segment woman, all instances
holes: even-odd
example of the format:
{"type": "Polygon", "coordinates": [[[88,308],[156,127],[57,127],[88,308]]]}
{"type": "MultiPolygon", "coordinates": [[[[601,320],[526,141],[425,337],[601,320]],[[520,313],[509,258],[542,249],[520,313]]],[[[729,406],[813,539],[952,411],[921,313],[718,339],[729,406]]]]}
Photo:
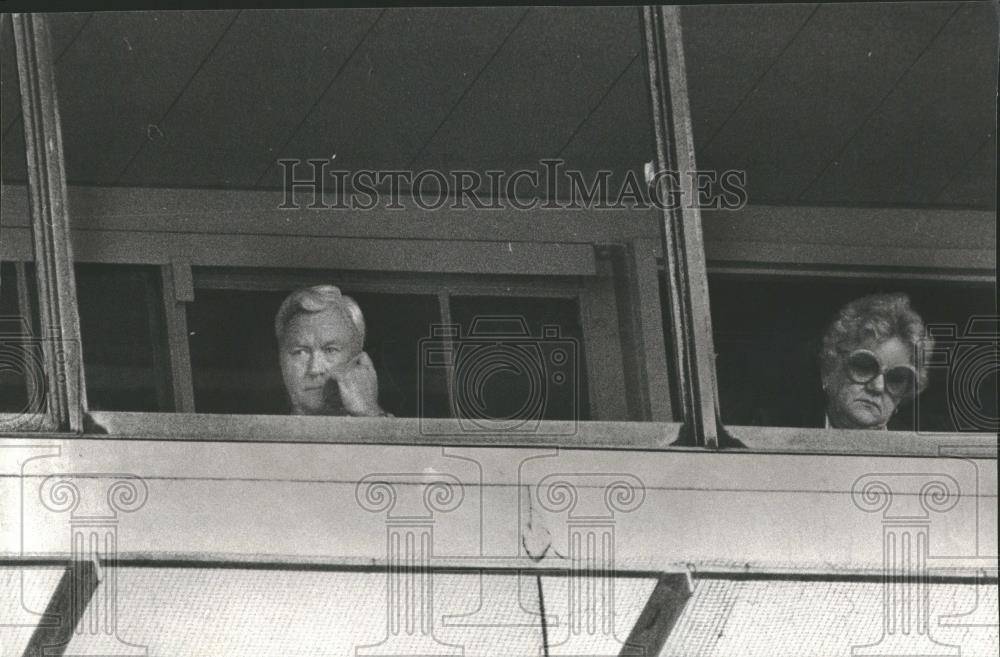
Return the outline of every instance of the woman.
{"type": "Polygon", "coordinates": [[[925,389],[927,384],[926,367],[916,359],[917,349],[928,349],[930,339],[924,335],[924,324],[920,317],[911,307],[907,295],[900,293],[870,295],[851,302],[842,308],[824,336],[821,355],[822,382],[827,401],[826,407],[827,427],[843,429],[884,429],[901,402],[914,397],[925,389]]]}

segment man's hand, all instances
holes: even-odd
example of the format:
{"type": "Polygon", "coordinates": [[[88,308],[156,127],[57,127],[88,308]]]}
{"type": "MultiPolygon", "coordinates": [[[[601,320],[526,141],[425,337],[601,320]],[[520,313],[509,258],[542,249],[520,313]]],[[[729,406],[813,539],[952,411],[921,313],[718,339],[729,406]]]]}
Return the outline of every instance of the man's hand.
{"type": "Polygon", "coordinates": [[[378,406],[378,387],[377,376],[372,361],[366,352],[362,352],[351,360],[345,370],[336,377],[342,402],[346,411],[353,416],[365,416],[374,417],[386,415],[384,411],[378,406]]]}

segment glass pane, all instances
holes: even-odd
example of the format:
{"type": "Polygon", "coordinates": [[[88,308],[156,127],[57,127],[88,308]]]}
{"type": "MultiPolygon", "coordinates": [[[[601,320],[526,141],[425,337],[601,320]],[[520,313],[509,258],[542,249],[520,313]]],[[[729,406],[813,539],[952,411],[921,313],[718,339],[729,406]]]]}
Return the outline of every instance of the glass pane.
{"type": "Polygon", "coordinates": [[[928,363],[929,387],[912,402],[903,402],[889,422],[889,429],[931,431],[989,431],[985,418],[997,418],[997,370],[981,367],[996,358],[996,335],[989,334],[989,326],[974,325],[970,334],[969,320],[976,317],[996,317],[995,290],[989,285],[858,279],[752,279],[718,275],[709,278],[722,417],[726,424],[804,427],[824,427],[826,399],[821,386],[819,357],[823,334],[842,306],[852,300],[877,292],[905,292],[925,324],[945,327],[954,337],[936,339],[936,349],[951,353],[950,365],[939,359],[928,363]]]}
{"type": "Polygon", "coordinates": [[[576,299],[456,296],[451,299],[452,321],[459,327],[455,342],[454,373],[456,411],[461,417],[506,422],[545,420],[587,420],[590,416],[582,333],[578,303],[576,299]]]}
{"type": "Polygon", "coordinates": [[[517,575],[404,575],[389,588],[386,572],[327,572],[188,568],[121,568],[99,586],[81,624],[84,630],[75,636],[66,654],[94,654],[100,647],[104,654],[127,654],[125,643],[148,649],[148,656],[280,656],[308,654],[352,655],[497,655],[497,645],[503,645],[503,655],[534,657],[544,654],[536,591],[528,588],[522,595],[517,575]],[[114,620],[97,602],[107,600],[117,588],[117,646],[109,646],[106,633],[89,631],[88,622],[114,620]],[[403,593],[390,599],[386,593],[403,593]]]}
{"type": "Polygon", "coordinates": [[[169,410],[172,406],[163,329],[161,290],[157,268],[149,266],[90,264],[77,264],[75,269],[89,410],[146,411],[169,410]]]}
{"type": "MultiPolygon", "coordinates": [[[[188,325],[196,408],[197,412],[264,414],[285,414],[289,412],[288,399],[281,376],[274,326],[275,314],[288,291],[246,291],[197,289],[194,303],[188,305],[188,325]]],[[[397,416],[417,417],[419,410],[429,417],[444,417],[448,413],[444,373],[431,371],[422,375],[418,368],[421,340],[431,335],[431,326],[440,323],[439,305],[436,296],[356,292],[346,289],[344,293],[354,298],[362,309],[366,325],[365,350],[372,359],[378,376],[380,406],[397,416]],[[419,409],[421,376],[423,380],[423,408],[419,409]]]]}
{"type": "MultiPolygon", "coordinates": [[[[838,656],[856,654],[883,655],[995,655],[997,651],[997,587],[953,584],[928,584],[928,631],[919,632],[916,625],[919,614],[914,613],[909,621],[915,624],[906,633],[898,623],[892,633],[883,630],[884,587],[878,582],[765,581],[698,580],[693,593],[661,653],[661,657],[738,657],[795,655],[838,656]],[[869,646],[868,650],[852,654],[852,649],[869,646]]],[[[907,589],[913,600],[920,599],[915,585],[907,589]]]]}

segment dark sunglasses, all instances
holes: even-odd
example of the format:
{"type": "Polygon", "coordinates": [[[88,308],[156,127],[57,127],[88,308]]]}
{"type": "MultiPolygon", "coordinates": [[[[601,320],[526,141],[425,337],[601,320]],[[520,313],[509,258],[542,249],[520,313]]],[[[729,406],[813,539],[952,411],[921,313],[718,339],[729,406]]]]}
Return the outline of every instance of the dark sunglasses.
{"type": "Polygon", "coordinates": [[[897,366],[887,370],[883,368],[881,363],[873,352],[863,349],[859,349],[850,353],[847,357],[845,363],[846,372],[851,380],[859,384],[866,384],[884,373],[885,388],[893,395],[897,397],[905,397],[915,393],[917,378],[917,372],[913,366],[897,366]]]}

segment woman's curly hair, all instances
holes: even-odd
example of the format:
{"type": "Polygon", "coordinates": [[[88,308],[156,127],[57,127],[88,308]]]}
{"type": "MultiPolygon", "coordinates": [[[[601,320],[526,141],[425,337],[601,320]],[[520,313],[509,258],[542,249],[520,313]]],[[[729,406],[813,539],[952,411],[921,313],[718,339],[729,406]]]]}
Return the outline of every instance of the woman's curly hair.
{"type": "MultiPolygon", "coordinates": [[[[823,339],[821,353],[821,370],[824,383],[837,370],[843,357],[854,349],[875,344],[896,337],[912,347],[914,355],[918,350],[929,350],[932,345],[931,337],[925,335],[925,328],[922,319],[911,307],[909,297],[904,293],[886,293],[866,296],[850,302],[843,307],[828,328],[823,339]]],[[[918,394],[926,388],[928,380],[926,363],[920,359],[915,364],[918,376],[917,387],[918,394]]]]}

